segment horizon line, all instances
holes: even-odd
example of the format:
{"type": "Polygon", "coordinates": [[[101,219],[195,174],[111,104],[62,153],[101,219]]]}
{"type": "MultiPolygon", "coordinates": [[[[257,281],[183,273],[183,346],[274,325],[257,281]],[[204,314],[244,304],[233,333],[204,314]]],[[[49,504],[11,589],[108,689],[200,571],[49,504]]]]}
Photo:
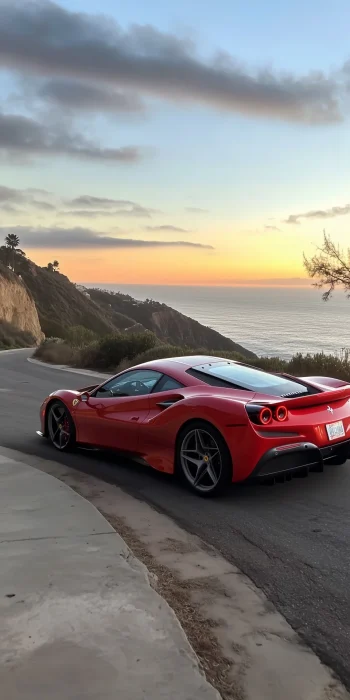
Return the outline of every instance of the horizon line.
{"type": "Polygon", "coordinates": [[[86,282],[80,281],[75,284],[86,285],[101,285],[143,287],[184,287],[205,288],[209,287],[224,288],[234,288],[238,287],[259,288],[263,287],[270,288],[292,288],[315,289],[312,282],[301,284],[290,284],[286,283],[269,281],[263,282],[240,282],[228,284],[210,283],[199,284],[188,282],[167,284],[161,283],[154,283],[146,282],[142,283],[138,282],[115,282],[110,281],[106,282],[96,281],[92,281],[86,282]]]}

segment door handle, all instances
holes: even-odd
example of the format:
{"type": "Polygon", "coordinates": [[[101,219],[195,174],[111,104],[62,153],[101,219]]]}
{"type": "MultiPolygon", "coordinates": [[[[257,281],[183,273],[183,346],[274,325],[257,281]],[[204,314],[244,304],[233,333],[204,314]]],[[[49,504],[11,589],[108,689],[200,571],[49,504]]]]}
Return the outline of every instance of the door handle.
{"type": "Polygon", "coordinates": [[[130,420],[135,422],[139,420],[139,416],[134,416],[131,418],[132,419],[130,420]]]}
{"type": "Polygon", "coordinates": [[[183,398],[182,396],[178,396],[176,397],[167,399],[163,401],[158,402],[156,405],[160,408],[165,409],[172,406],[183,398]]]}

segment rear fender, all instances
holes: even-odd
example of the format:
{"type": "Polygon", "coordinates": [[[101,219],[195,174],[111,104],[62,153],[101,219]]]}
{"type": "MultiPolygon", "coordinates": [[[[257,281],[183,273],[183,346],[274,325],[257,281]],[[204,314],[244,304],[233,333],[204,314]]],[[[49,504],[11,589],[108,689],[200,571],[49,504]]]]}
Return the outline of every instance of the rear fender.
{"type": "MultiPolygon", "coordinates": [[[[167,432],[172,425],[176,432],[186,423],[192,420],[203,420],[211,424],[221,432],[226,427],[248,425],[249,421],[245,408],[248,395],[241,399],[232,399],[208,395],[194,396],[186,397],[170,406],[160,413],[157,414],[149,420],[149,425],[159,428],[163,427],[167,432]]],[[[253,396],[249,391],[249,399],[253,396]]]]}

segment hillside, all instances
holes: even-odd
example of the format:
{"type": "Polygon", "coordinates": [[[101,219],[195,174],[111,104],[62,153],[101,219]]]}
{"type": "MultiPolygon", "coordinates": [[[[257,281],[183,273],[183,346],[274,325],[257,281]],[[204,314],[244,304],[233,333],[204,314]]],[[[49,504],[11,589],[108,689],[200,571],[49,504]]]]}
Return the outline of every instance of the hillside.
{"type": "MultiPolygon", "coordinates": [[[[153,332],[161,342],[173,345],[205,349],[237,352],[250,359],[256,356],[230,339],[165,305],[155,301],[140,302],[127,295],[95,289],[86,290],[76,285],[59,272],[38,266],[31,261],[20,251],[16,257],[16,275],[8,269],[8,249],[3,246],[0,250],[0,264],[5,263],[2,267],[2,278],[9,277],[14,279],[27,297],[31,299],[31,305],[35,309],[40,323],[33,334],[37,342],[42,331],[46,337],[56,337],[66,339],[70,328],[79,326],[89,330],[99,337],[114,333],[138,333],[148,330],[153,332]]],[[[6,310],[0,317],[16,326],[15,314],[16,302],[14,302],[12,312],[6,310]]],[[[18,325],[23,331],[28,329],[18,325]]],[[[24,324],[22,319],[19,324],[24,324]]]]}
{"type": "Polygon", "coordinates": [[[115,330],[115,325],[109,315],[101,310],[99,306],[82,294],[68,278],[61,274],[40,267],[27,260],[27,264],[21,266],[21,276],[34,299],[37,309],[42,330],[47,337],[53,336],[64,337],[67,327],[80,325],[92,330],[99,335],[110,333],[115,330]]]}
{"type": "Polygon", "coordinates": [[[88,292],[91,298],[106,311],[113,312],[116,324],[120,322],[120,318],[134,319],[135,331],[139,332],[143,329],[150,330],[164,343],[175,345],[184,345],[195,348],[201,348],[213,350],[226,350],[236,352],[246,357],[256,357],[256,355],[230,339],[171,308],[165,304],[153,300],[139,301],[128,295],[89,288],[88,292]]]}

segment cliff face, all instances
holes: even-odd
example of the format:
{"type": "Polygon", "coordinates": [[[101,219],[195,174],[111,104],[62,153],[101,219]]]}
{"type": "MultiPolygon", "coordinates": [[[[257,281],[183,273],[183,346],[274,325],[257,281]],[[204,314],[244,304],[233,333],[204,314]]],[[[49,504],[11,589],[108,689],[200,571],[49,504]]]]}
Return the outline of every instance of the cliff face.
{"type": "Polygon", "coordinates": [[[34,301],[28,292],[24,284],[19,277],[1,266],[0,269],[0,320],[8,323],[18,330],[30,333],[34,340],[38,344],[43,340],[44,335],[41,329],[37,311],[34,301]]]}

